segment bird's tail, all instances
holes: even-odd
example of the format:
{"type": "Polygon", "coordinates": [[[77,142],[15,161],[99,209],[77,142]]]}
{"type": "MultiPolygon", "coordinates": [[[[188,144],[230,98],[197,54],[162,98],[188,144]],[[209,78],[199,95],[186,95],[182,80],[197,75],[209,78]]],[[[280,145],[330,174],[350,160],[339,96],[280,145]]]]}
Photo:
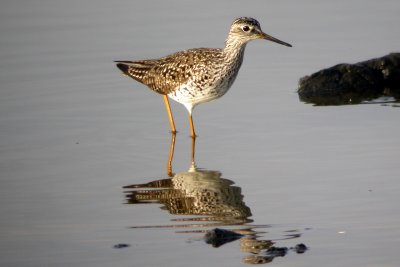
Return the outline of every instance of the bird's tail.
{"type": "Polygon", "coordinates": [[[148,73],[153,67],[154,65],[154,61],[150,60],[145,60],[143,61],[114,61],[118,64],[115,65],[126,75],[142,83],[148,73]]]}

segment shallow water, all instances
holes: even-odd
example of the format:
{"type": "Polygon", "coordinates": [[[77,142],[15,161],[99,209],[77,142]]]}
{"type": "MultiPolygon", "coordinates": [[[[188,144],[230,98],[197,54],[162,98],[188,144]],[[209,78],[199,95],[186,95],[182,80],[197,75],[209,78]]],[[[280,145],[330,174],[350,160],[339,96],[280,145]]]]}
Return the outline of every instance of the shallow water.
{"type": "Polygon", "coordinates": [[[265,249],[272,241],[276,247],[292,247],[303,242],[309,249],[302,255],[290,250],[285,257],[275,257],[269,265],[277,266],[398,266],[400,237],[399,186],[399,109],[390,105],[375,104],[317,107],[299,102],[296,92],[298,78],[342,61],[352,63],[398,51],[400,40],[398,33],[400,4],[396,1],[352,1],[326,3],[315,1],[267,1],[240,2],[224,1],[205,1],[183,4],[179,1],[135,3],[131,1],[13,1],[0,3],[0,152],[0,262],[2,266],[206,266],[239,266],[256,255],[267,262],[265,249]],[[244,15],[258,18],[265,32],[292,44],[293,49],[259,40],[248,45],[242,69],[231,91],[220,100],[197,107],[194,116],[198,134],[195,157],[197,166],[213,175],[194,179],[191,169],[191,142],[186,112],[183,106],[172,103],[178,131],[172,163],[172,173],[181,174],[181,183],[171,183],[166,168],[170,152],[171,136],[161,97],[120,74],[112,60],[155,58],[186,48],[222,46],[230,23],[236,17],[244,15]],[[202,240],[205,232],[216,227],[234,230],[247,235],[243,238],[215,248],[202,240]],[[153,187],[144,184],[161,180],[167,181],[167,186],[153,187]],[[250,249],[255,243],[263,249],[257,251],[250,249]],[[134,202],[132,195],[146,198],[134,202]],[[215,198],[204,197],[211,191],[215,198]],[[156,196],[146,190],[158,190],[156,196]],[[142,184],[137,188],[122,188],[142,184]]]}

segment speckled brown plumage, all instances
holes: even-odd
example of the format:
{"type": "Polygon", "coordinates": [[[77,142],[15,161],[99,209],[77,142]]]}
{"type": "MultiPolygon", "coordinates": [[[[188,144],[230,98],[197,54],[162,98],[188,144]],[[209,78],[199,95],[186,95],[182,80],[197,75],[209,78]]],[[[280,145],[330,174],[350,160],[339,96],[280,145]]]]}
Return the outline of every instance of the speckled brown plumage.
{"type": "Polygon", "coordinates": [[[164,95],[164,98],[170,118],[171,128],[174,133],[175,129],[172,116],[170,112],[169,103],[166,96],[184,105],[188,109],[190,119],[192,136],[195,136],[192,118],[192,110],[198,104],[216,99],[224,95],[229,89],[233,83],[237,75],[243,60],[244,51],[247,43],[252,40],[257,39],[264,39],[276,42],[283,45],[290,46],[291,45],[266,34],[261,31],[261,27],[257,20],[251,18],[243,17],[235,20],[232,24],[224,48],[217,49],[207,48],[201,48],[186,50],[158,59],[134,61],[117,61],[117,67],[124,73],[137,81],[146,85],[155,92],[164,95]]]}
{"type": "Polygon", "coordinates": [[[117,65],[124,73],[137,81],[146,85],[154,91],[158,93],[167,95],[183,84],[187,83],[191,77],[197,80],[200,86],[205,84],[211,77],[211,72],[215,72],[205,66],[211,66],[217,61],[222,61],[223,59],[221,49],[213,49],[201,48],[183,51],[155,60],[127,61],[118,61],[117,65]]]}

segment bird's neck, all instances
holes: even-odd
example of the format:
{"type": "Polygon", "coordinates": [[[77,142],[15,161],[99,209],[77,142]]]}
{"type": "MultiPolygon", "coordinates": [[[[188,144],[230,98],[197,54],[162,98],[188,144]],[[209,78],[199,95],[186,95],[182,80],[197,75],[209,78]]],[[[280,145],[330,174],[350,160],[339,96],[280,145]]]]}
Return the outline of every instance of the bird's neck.
{"type": "Polygon", "coordinates": [[[235,65],[238,64],[240,66],[243,60],[243,57],[246,45],[247,42],[242,42],[239,40],[235,38],[231,38],[231,36],[228,36],[227,40],[225,42],[225,46],[223,50],[225,59],[225,61],[235,65]]]}

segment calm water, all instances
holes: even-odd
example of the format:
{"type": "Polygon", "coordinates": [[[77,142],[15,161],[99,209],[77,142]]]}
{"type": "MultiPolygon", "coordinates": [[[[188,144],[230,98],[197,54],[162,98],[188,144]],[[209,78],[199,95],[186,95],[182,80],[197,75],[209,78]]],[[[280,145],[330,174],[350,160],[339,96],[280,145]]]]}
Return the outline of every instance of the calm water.
{"type": "Polygon", "coordinates": [[[241,266],[254,259],[269,261],[265,251],[273,242],[276,247],[292,247],[302,242],[310,248],[302,255],[290,250],[285,257],[275,257],[270,266],[398,266],[400,235],[400,169],[399,108],[377,104],[327,107],[317,107],[299,102],[296,92],[298,79],[319,69],[343,62],[351,63],[399,51],[400,37],[398,33],[400,6],[399,1],[343,1],[330,3],[318,1],[199,1],[194,3],[175,1],[101,1],[8,0],[0,2],[0,266],[241,266]],[[183,106],[172,103],[178,130],[172,164],[173,176],[169,177],[166,170],[171,144],[168,121],[161,98],[144,87],[121,75],[112,60],[155,58],[186,48],[222,46],[231,22],[237,16],[253,16],[259,20],[265,32],[292,44],[293,49],[260,40],[249,44],[239,77],[230,92],[220,100],[198,107],[194,114],[198,135],[195,158],[198,169],[191,169],[191,142],[186,112],[183,106]],[[238,231],[246,237],[215,248],[203,241],[205,232],[216,227],[238,231]]]}

